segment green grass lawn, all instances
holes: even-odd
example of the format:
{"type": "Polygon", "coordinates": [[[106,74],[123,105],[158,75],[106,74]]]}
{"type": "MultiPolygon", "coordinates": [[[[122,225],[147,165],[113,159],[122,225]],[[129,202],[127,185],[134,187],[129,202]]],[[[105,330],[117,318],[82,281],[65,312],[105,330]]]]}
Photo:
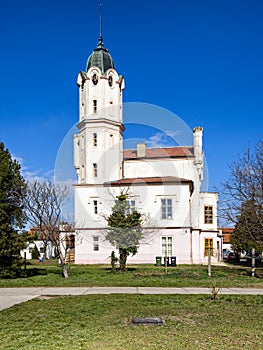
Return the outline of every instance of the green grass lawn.
{"type": "Polygon", "coordinates": [[[214,302],[209,296],[190,295],[90,295],[75,297],[51,297],[47,299],[40,298],[15,306],[0,313],[0,328],[1,350],[10,350],[14,349],[25,350],[58,350],[65,349],[78,350],[82,349],[103,350],[155,350],[160,349],[171,350],[178,349],[182,350],[205,349],[213,350],[228,349],[263,349],[263,335],[262,331],[263,317],[263,296],[228,296],[218,295],[214,302]],[[165,321],[165,326],[139,326],[129,325],[132,317],[162,317],[165,321]]]}
{"type": "Polygon", "coordinates": [[[21,287],[44,286],[126,286],[181,287],[210,287],[214,285],[220,288],[225,287],[263,287],[263,268],[256,268],[256,278],[251,278],[251,268],[245,266],[233,265],[212,266],[212,277],[208,277],[207,270],[207,266],[197,265],[179,265],[176,267],[169,267],[166,272],[165,267],[156,267],[153,265],[128,265],[128,272],[122,273],[118,272],[114,274],[111,271],[110,266],[104,265],[71,265],[71,273],[69,279],[66,280],[62,277],[61,270],[56,261],[47,261],[43,264],[37,261],[33,261],[28,264],[26,269],[27,277],[14,279],[0,279],[0,287],[21,287]]]}

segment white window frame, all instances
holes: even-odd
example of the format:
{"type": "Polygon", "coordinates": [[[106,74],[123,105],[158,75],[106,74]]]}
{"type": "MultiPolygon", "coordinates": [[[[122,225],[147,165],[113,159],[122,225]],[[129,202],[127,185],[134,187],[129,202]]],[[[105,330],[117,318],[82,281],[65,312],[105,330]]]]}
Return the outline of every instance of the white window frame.
{"type": "Polygon", "coordinates": [[[93,251],[99,251],[99,236],[93,236],[93,251]]]}
{"type": "Polygon", "coordinates": [[[96,178],[98,177],[98,172],[97,163],[93,163],[93,177],[96,178]]]}
{"type": "Polygon", "coordinates": [[[172,220],[173,216],[173,200],[170,198],[161,198],[161,219],[164,220],[172,220]]]}
{"type": "Polygon", "coordinates": [[[97,133],[93,133],[93,147],[97,147],[98,143],[97,145],[97,133]]]}
{"type": "Polygon", "coordinates": [[[126,209],[126,214],[132,214],[136,209],[136,203],[135,199],[130,199],[126,200],[126,203],[128,207],[126,209]]]}
{"type": "Polygon", "coordinates": [[[98,103],[97,105],[97,99],[93,99],[93,113],[96,114],[97,112],[98,103]]]}
{"type": "Polygon", "coordinates": [[[162,236],[161,239],[161,246],[162,256],[165,257],[172,257],[173,255],[173,237],[171,236],[162,236]]]}
{"type": "Polygon", "coordinates": [[[94,214],[98,214],[98,201],[97,200],[93,200],[93,204],[94,214]]]}

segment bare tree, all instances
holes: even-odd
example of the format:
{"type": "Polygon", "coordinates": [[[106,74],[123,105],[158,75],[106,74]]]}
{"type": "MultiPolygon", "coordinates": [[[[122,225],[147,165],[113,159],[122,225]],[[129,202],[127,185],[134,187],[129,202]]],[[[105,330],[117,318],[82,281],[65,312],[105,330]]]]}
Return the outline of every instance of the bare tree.
{"type": "Polygon", "coordinates": [[[49,241],[56,251],[60,260],[62,271],[64,278],[68,278],[69,275],[66,264],[66,235],[61,235],[60,232],[59,227],[62,221],[62,206],[69,200],[70,188],[68,185],[59,185],[47,180],[32,180],[27,183],[27,194],[25,200],[25,204],[27,219],[32,225],[37,226],[39,232],[45,240],[49,241]]]}
{"type": "Polygon", "coordinates": [[[235,225],[234,242],[239,246],[247,242],[250,246],[252,248],[256,246],[263,249],[263,140],[260,140],[256,145],[253,151],[249,148],[233,162],[230,166],[230,175],[228,180],[223,185],[221,193],[221,197],[220,212],[222,217],[235,225]]]}

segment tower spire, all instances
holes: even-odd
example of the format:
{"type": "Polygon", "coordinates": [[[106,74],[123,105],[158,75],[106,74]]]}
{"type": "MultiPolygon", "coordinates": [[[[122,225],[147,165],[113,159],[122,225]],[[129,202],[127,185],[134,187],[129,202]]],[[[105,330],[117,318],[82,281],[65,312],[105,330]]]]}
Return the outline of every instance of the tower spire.
{"type": "Polygon", "coordinates": [[[98,47],[101,48],[105,45],[103,44],[102,29],[102,4],[101,1],[99,5],[100,9],[100,34],[99,38],[98,47]]]}

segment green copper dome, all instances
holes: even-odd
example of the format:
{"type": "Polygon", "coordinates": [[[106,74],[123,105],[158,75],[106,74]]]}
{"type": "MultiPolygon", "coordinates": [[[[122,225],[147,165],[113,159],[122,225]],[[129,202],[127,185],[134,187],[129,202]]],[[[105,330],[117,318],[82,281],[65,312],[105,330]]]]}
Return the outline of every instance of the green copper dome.
{"type": "Polygon", "coordinates": [[[87,61],[87,65],[86,70],[87,72],[92,66],[98,67],[101,71],[103,75],[107,72],[108,69],[113,68],[114,70],[114,63],[111,56],[109,52],[106,48],[102,47],[104,46],[101,35],[99,38],[99,42],[97,48],[94,49],[92,53],[89,57],[87,61]]]}

